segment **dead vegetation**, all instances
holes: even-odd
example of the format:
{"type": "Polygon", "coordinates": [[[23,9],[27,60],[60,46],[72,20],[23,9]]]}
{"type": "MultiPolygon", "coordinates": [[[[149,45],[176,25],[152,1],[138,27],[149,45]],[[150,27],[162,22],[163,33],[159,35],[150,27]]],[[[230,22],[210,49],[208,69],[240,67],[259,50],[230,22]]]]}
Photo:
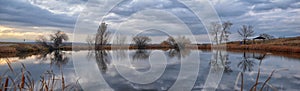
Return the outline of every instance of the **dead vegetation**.
{"type": "Polygon", "coordinates": [[[14,69],[11,64],[9,60],[7,59],[6,61],[9,68],[10,69],[4,72],[5,73],[0,74],[0,91],[24,91],[22,90],[29,91],[33,91],[37,90],[42,91],[52,91],[59,90],[63,91],[76,90],[74,91],[80,90],[80,88],[77,82],[76,83],[66,84],[65,81],[63,73],[63,71],[61,71],[60,75],[58,75],[51,70],[46,71],[44,74],[41,74],[40,79],[39,81],[34,81],[36,80],[32,78],[33,75],[37,75],[35,74],[31,74],[31,72],[27,70],[25,65],[22,62],[21,65],[22,69],[14,69]],[[19,74],[18,71],[18,70],[20,70],[19,74]]]}

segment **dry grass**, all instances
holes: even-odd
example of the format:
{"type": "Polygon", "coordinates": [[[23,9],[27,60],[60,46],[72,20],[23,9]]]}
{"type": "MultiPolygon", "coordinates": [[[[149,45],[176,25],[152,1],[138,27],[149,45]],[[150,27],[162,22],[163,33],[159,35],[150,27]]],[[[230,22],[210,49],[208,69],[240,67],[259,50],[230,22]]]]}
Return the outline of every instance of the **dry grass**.
{"type": "Polygon", "coordinates": [[[227,49],[232,50],[257,50],[269,52],[289,52],[296,53],[300,53],[300,46],[293,46],[295,47],[289,46],[282,46],[267,44],[260,44],[244,45],[228,44],[227,47],[227,49]]]}
{"type": "Polygon", "coordinates": [[[6,61],[10,69],[2,74],[0,74],[0,91],[17,91],[15,90],[24,91],[22,90],[28,91],[32,91],[36,90],[43,91],[48,91],[61,90],[63,91],[76,90],[76,91],[80,89],[80,88],[76,82],[76,84],[72,84],[66,85],[64,78],[63,71],[61,71],[61,75],[62,74],[60,77],[54,74],[52,70],[50,70],[40,76],[40,78],[39,83],[35,83],[34,79],[32,78],[32,74],[26,68],[24,64],[22,64],[21,72],[19,73],[15,73],[15,69],[13,69],[9,60],[6,61]],[[12,75],[7,75],[8,72],[12,72],[14,74],[12,75]],[[16,78],[11,78],[14,77],[16,78]],[[58,88],[60,89],[57,89],[58,88]]]}
{"type": "Polygon", "coordinates": [[[0,48],[0,53],[16,53],[17,52],[16,48],[8,46],[3,46],[1,47],[0,48]]]}
{"type": "Polygon", "coordinates": [[[16,53],[31,52],[45,51],[49,50],[48,49],[44,47],[39,45],[27,44],[13,44],[15,45],[7,46],[1,46],[0,49],[0,53],[16,53]]]}

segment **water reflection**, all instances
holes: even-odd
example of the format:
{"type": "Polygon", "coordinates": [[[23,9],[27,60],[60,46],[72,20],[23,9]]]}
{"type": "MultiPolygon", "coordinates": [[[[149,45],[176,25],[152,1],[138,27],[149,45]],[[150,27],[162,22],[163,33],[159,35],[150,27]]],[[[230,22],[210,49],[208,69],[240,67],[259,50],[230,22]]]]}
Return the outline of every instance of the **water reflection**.
{"type": "Polygon", "coordinates": [[[148,50],[138,49],[140,50],[136,50],[132,57],[132,58],[135,62],[135,60],[140,60],[149,59],[150,53],[148,50]]]}
{"type": "Polygon", "coordinates": [[[243,71],[241,72],[246,72],[247,71],[251,72],[253,69],[253,67],[255,64],[254,60],[250,59],[250,57],[246,55],[246,51],[245,53],[244,51],[243,56],[241,60],[238,64],[237,66],[243,71]]]}
{"type": "MultiPolygon", "coordinates": [[[[243,54],[242,61],[238,63],[238,67],[243,71],[241,73],[240,71],[236,80],[241,79],[240,89],[242,91],[245,89],[244,86],[246,84],[254,84],[252,85],[248,85],[247,88],[251,91],[256,91],[258,88],[261,91],[265,89],[269,89],[272,88],[272,90],[276,90],[276,88],[275,88],[269,83],[268,82],[271,78],[275,71],[274,69],[272,73],[271,71],[271,75],[266,79],[268,80],[260,81],[260,80],[262,76],[261,71],[262,62],[266,57],[267,56],[266,53],[248,53],[244,52],[243,54]],[[255,64],[254,60],[260,61],[259,62],[257,70],[257,73],[255,72],[257,74],[254,79],[254,82],[245,82],[245,77],[244,77],[247,71],[250,72],[252,71],[255,64]],[[264,85],[268,84],[267,85],[267,86],[264,85]]],[[[237,86],[237,82],[236,85],[234,86],[237,86]]]]}
{"type": "Polygon", "coordinates": [[[229,60],[229,55],[226,51],[218,50],[214,50],[212,55],[212,59],[209,63],[209,65],[216,66],[216,67],[218,66],[224,68],[224,72],[227,73],[233,72],[232,71],[232,70],[230,66],[231,62],[229,60]]]}
{"type": "Polygon", "coordinates": [[[232,71],[230,65],[229,66],[230,62],[228,61],[229,57],[228,59],[228,53],[226,51],[220,50],[213,50],[212,52],[212,56],[208,66],[210,66],[209,72],[206,79],[203,89],[206,90],[211,90],[213,91],[217,89],[218,85],[220,82],[222,78],[224,72],[227,73],[233,72],[232,71]]]}
{"type": "MultiPolygon", "coordinates": [[[[79,67],[83,67],[82,69],[90,70],[89,66],[97,64],[96,70],[102,72],[103,79],[105,80],[112,89],[117,91],[125,89],[132,91],[141,90],[167,90],[173,85],[177,78],[180,70],[181,64],[180,59],[184,57],[184,62],[188,62],[191,63],[195,60],[200,58],[195,56],[197,50],[176,50],[174,49],[165,51],[159,50],[118,50],[103,50],[93,51],[92,58],[97,61],[86,61],[86,63],[91,63],[86,65],[83,61],[87,54],[90,55],[86,52],[82,52],[78,57],[79,59],[83,55],[83,58],[78,65],[79,67]],[[166,55],[167,63],[166,69],[163,75],[157,80],[150,84],[138,84],[125,79],[123,75],[119,73],[115,66],[117,65],[124,68],[132,70],[124,71],[126,75],[130,74],[134,74],[132,69],[140,72],[146,72],[154,66],[148,65],[150,64],[159,65],[152,60],[159,60],[164,58],[163,57],[153,56],[151,53],[159,52],[166,55]],[[130,61],[130,64],[125,64],[124,60],[125,62],[130,61]],[[151,60],[146,60],[150,58],[151,60]]],[[[201,56],[201,66],[198,78],[195,86],[192,90],[205,89],[209,90],[211,88],[224,91],[241,90],[259,89],[267,79],[270,74],[269,70],[273,70],[274,65],[278,66],[285,65],[293,63],[288,61],[287,64],[283,64],[273,63],[273,59],[267,59],[267,55],[263,53],[248,53],[250,52],[235,53],[219,50],[213,50],[213,51],[200,54],[206,56],[201,56]],[[263,62],[271,62],[265,60],[272,60],[272,64],[263,62]],[[237,62],[235,59],[238,57],[237,62]],[[227,73],[229,74],[222,74],[227,73]]],[[[281,80],[290,80],[294,78],[289,78],[284,75],[280,76],[280,80],[274,79],[267,83],[266,88],[272,86],[269,84],[280,85],[281,80]]],[[[88,81],[84,80],[87,87],[92,86],[98,82],[90,83],[96,79],[100,79],[96,73],[91,77],[87,74],[81,77],[84,77],[95,78],[88,81]]],[[[283,83],[293,84],[293,82],[287,81],[283,83]]],[[[100,88],[101,91],[105,89],[100,88]]],[[[299,64],[299,62],[295,62],[295,63],[299,64]]],[[[293,69],[297,71],[299,69],[293,69]]],[[[184,72],[189,72],[188,70],[184,72]]],[[[187,73],[188,76],[190,73],[187,73]]],[[[281,60],[276,58],[277,60],[281,60]]],[[[92,69],[95,67],[91,67],[92,69]]]]}
{"type": "Polygon", "coordinates": [[[49,60],[50,60],[50,65],[52,66],[53,64],[59,67],[66,65],[69,61],[70,59],[67,54],[66,52],[58,50],[55,51],[49,52],[47,52],[41,53],[35,56],[35,59],[40,62],[45,62],[49,60]]]}
{"type": "Polygon", "coordinates": [[[191,49],[187,48],[183,48],[179,49],[175,48],[176,49],[169,49],[167,52],[168,57],[171,58],[177,57],[179,59],[184,58],[189,55],[190,55],[191,51],[191,49]]]}
{"type": "Polygon", "coordinates": [[[45,62],[46,61],[49,59],[48,56],[48,55],[52,53],[50,52],[44,52],[46,53],[41,53],[38,55],[36,55],[36,60],[39,61],[45,62]]]}
{"type": "Polygon", "coordinates": [[[107,65],[111,63],[111,61],[110,54],[105,50],[96,50],[95,52],[95,56],[96,62],[100,71],[104,73],[106,73],[108,66],[107,65]]]}
{"type": "Polygon", "coordinates": [[[0,53],[0,58],[8,58],[15,57],[21,60],[23,59],[27,59],[29,57],[42,54],[46,54],[43,52],[29,52],[25,53],[0,53]]]}
{"type": "Polygon", "coordinates": [[[66,65],[69,61],[69,57],[66,56],[66,53],[58,50],[55,51],[51,54],[54,56],[50,57],[51,61],[51,65],[53,63],[58,66],[60,67],[61,66],[66,65]]]}

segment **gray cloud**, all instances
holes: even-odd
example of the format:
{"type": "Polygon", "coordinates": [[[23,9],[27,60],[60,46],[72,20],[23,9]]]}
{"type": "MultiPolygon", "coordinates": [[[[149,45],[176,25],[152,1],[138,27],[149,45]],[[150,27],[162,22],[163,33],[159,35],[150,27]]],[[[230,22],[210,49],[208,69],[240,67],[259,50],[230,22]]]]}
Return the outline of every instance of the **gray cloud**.
{"type": "Polygon", "coordinates": [[[276,9],[276,8],[283,9],[293,8],[297,8],[297,6],[294,6],[292,5],[298,2],[300,2],[299,0],[274,0],[272,1],[261,3],[255,4],[254,10],[257,11],[262,11],[276,9]]]}
{"type": "Polygon", "coordinates": [[[69,16],[61,14],[54,14],[46,10],[40,8],[36,6],[31,5],[29,2],[20,0],[1,0],[0,3],[0,20],[1,20],[0,24],[5,25],[9,25],[14,26],[19,25],[17,26],[22,26],[45,27],[52,27],[69,28],[69,30],[73,30],[71,29],[73,28],[77,17],[75,16],[69,16]]]}
{"type": "MultiPolygon", "coordinates": [[[[117,24],[126,23],[131,26],[122,26],[122,29],[131,29],[126,32],[127,33],[138,31],[142,31],[138,26],[158,26],[168,26],[168,29],[172,29],[174,34],[183,34],[183,33],[173,19],[169,19],[169,16],[163,16],[158,12],[154,12],[144,13],[132,18],[128,19],[141,11],[149,9],[156,9],[168,12],[174,15],[187,25],[194,35],[205,35],[207,33],[201,22],[195,14],[185,6],[176,0],[125,0],[114,7],[107,15],[103,16],[105,12],[100,8],[103,8],[101,1],[97,0],[90,0],[88,4],[87,8],[83,9],[84,5],[87,0],[65,0],[47,1],[47,3],[38,2],[38,0],[0,0],[0,24],[18,28],[30,29],[30,27],[43,27],[38,31],[49,31],[52,29],[61,29],[69,33],[73,32],[74,25],[78,22],[77,31],[75,32],[81,36],[95,33],[102,17],[108,24],[111,32],[117,31],[117,24]],[[81,13],[79,20],[82,20],[76,22],[78,14],[81,13]],[[144,23],[148,21],[151,22],[144,23]]],[[[255,26],[256,33],[269,33],[276,36],[299,36],[300,12],[300,0],[211,0],[213,6],[214,6],[222,21],[230,21],[234,23],[231,31],[236,38],[235,33],[241,27],[239,26],[246,24],[255,26]]],[[[147,32],[148,35],[155,36],[163,35],[159,32],[147,32]]],[[[39,29],[32,29],[33,32],[39,29]]],[[[107,5],[112,5],[111,2],[107,5]]],[[[207,12],[204,9],[203,12],[207,12]]]]}

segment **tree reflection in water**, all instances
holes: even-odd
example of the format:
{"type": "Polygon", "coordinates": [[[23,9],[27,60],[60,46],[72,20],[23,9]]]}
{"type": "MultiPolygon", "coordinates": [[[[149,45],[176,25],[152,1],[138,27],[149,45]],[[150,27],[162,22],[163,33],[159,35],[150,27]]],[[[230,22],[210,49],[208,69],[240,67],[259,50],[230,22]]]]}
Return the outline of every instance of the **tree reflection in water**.
{"type": "Polygon", "coordinates": [[[111,63],[111,59],[109,53],[105,50],[95,50],[95,56],[96,62],[100,71],[104,73],[108,72],[107,71],[108,66],[107,65],[111,63]]]}
{"type": "Polygon", "coordinates": [[[242,62],[239,62],[237,66],[244,72],[249,71],[250,73],[253,69],[253,65],[254,67],[255,63],[254,61],[249,58],[251,57],[246,56],[246,54],[244,51],[243,57],[241,61],[242,62]]]}
{"type": "Polygon", "coordinates": [[[134,61],[135,60],[141,60],[148,59],[150,55],[150,52],[146,50],[138,49],[140,50],[138,50],[134,53],[132,57],[134,61]]]}
{"type": "MultiPolygon", "coordinates": [[[[238,65],[242,70],[237,77],[237,80],[241,79],[241,81],[240,88],[238,88],[242,91],[244,90],[244,75],[246,71],[252,72],[252,68],[255,64],[256,63],[252,60],[249,59],[251,58],[255,60],[258,60],[259,62],[257,72],[257,74],[255,78],[255,81],[252,86],[250,86],[249,90],[251,91],[255,91],[259,89],[261,91],[268,89],[270,89],[271,87],[271,89],[276,91],[277,89],[269,83],[269,79],[270,80],[272,76],[275,71],[276,70],[273,70],[266,80],[259,81],[259,80],[261,77],[261,68],[262,62],[266,57],[266,53],[261,54],[259,53],[253,53],[253,54],[249,56],[248,54],[247,56],[245,51],[243,57],[243,58],[241,62],[238,65]]],[[[235,87],[237,87],[237,82],[236,80],[235,87]]]]}
{"type": "Polygon", "coordinates": [[[44,53],[40,53],[40,54],[36,56],[36,60],[39,61],[43,61],[43,62],[48,60],[50,58],[47,56],[51,55],[51,52],[46,52],[44,53]]]}
{"type": "Polygon", "coordinates": [[[51,62],[50,66],[52,66],[54,64],[59,67],[60,67],[67,64],[69,60],[69,58],[66,54],[65,52],[58,50],[50,52],[42,53],[36,56],[36,60],[41,61],[45,61],[50,60],[51,62]]]}
{"type": "Polygon", "coordinates": [[[225,73],[229,73],[233,72],[230,66],[231,62],[227,60],[229,60],[229,55],[227,54],[223,55],[220,53],[219,55],[221,56],[221,60],[222,64],[224,67],[224,71],[225,73]]]}
{"type": "Polygon", "coordinates": [[[191,49],[187,48],[183,48],[179,49],[175,48],[176,49],[169,49],[167,52],[168,56],[171,58],[177,57],[179,59],[184,58],[190,54],[191,53],[191,49]]]}
{"type": "Polygon", "coordinates": [[[52,56],[50,57],[51,61],[51,65],[53,63],[58,66],[61,67],[62,65],[66,65],[68,63],[69,59],[70,58],[66,56],[65,52],[64,52],[58,50],[54,51],[52,54],[51,52],[52,56]]]}
{"type": "Polygon", "coordinates": [[[218,66],[219,64],[219,66],[224,68],[224,72],[226,73],[230,73],[233,72],[230,66],[231,62],[229,61],[227,60],[229,60],[229,56],[225,51],[219,50],[214,50],[213,55],[212,59],[213,58],[209,63],[209,65],[218,66]],[[218,63],[219,62],[221,63],[218,63]]]}

